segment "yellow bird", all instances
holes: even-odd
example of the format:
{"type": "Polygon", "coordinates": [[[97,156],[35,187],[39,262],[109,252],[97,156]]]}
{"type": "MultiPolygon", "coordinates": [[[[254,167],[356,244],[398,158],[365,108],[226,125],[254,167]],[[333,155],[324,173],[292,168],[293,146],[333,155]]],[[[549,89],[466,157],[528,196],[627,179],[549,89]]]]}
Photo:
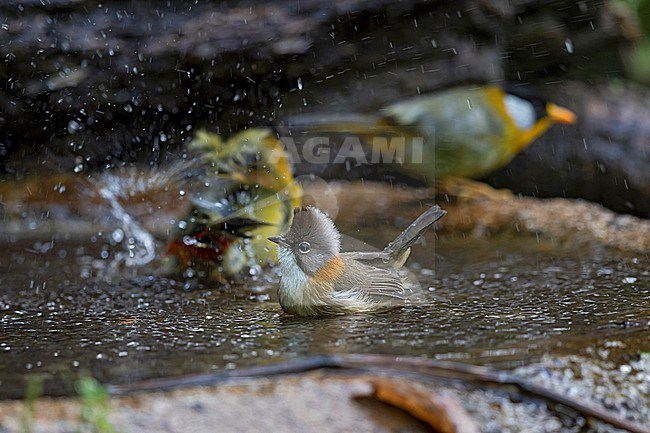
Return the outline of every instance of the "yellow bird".
{"type": "Polygon", "coordinates": [[[393,157],[393,161],[383,158],[382,163],[399,163],[398,169],[431,183],[458,178],[480,178],[505,165],[555,123],[568,124],[576,123],[576,115],[569,110],[549,102],[522,87],[485,85],[481,86],[462,86],[411,98],[390,105],[381,110],[379,115],[368,115],[342,114],[335,116],[302,116],[289,122],[291,127],[303,127],[308,131],[346,133],[362,137],[366,146],[372,146],[373,157],[368,158],[368,162],[379,162],[374,156],[380,155],[393,157]],[[387,145],[386,136],[391,139],[387,145]]]}
{"type": "Polygon", "coordinates": [[[167,248],[167,253],[178,258],[177,263],[182,269],[191,268],[207,271],[210,277],[221,280],[236,276],[244,269],[277,262],[277,248],[267,238],[284,232],[289,227],[294,208],[301,205],[302,188],[294,182],[289,159],[282,146],[270,129],[254,127],[224,140],[219,135],[200,131],[189,146],[190,151],[198,153],[200,162],[206,169],[204,189],[194,193],[191,209],[186,219],[182,221],[167,248]]]}

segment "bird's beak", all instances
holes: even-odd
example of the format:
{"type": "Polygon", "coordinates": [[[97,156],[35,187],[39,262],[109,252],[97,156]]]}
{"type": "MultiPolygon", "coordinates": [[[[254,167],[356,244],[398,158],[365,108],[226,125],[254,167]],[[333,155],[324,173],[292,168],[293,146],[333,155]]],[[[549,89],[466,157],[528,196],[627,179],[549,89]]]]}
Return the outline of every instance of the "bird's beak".
{"type": "Polygon", "coordinates": [[[280,236],[272,236],[267,238],[270,241],[279,245],[287,245],[286,239],[284,237],[280,236]]]}
{"type": "Polygon", "coordinates": [[[567,124],[572,124],[576,123],[577,117],[575,113],[570,110],[560,106],[551,103],[547,103],[546,109],[548,116],[554,123],[567,124]]]}

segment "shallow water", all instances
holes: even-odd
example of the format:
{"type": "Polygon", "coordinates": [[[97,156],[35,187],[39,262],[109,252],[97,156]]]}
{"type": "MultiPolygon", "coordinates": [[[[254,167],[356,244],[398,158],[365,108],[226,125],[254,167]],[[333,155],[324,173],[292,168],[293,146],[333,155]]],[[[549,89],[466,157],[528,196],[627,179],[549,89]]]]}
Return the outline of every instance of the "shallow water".
{"type": "MultiPolygon", "coordinates": [[[[428,304],[401,308],[381,313],[313,319],[284,316],[276,301],[277,276],[272,272],[250,279],[246,284],[228,288],[164,277],[155,265],[138,269],[127,269],[117,276],[104,269],[119,249],[99,237],[57,235],[44,239],[21,239],[2,234],[3,257],[0,263],[0,308],[3,333],[0,342],[0,397],[20,397],[25,389],[24,378],[27,374],[46,374],[46,391],[51,394],[68,394],[75,375],[88,372],[104,383],[122,384],[150,378],[253,366],[316,354],[344,352],[402,354],[511,367],[532,363],[544,353],[561,347],[566,339],[584,339],[584,345],[614,329],[646,323],[650,318],[650,269],[648,257],[627,255],[604,250],[566,251],[531,235],[489,237],[485,239],[466,238],[459,235],[429,233],[426,247],[416,246],[409,264],[425,290],[428,304]]],[[[370,239],[380,247],[398,233],[394,228],[356,230],[349,227],[342,230],[366,241],[370,239]]]]}

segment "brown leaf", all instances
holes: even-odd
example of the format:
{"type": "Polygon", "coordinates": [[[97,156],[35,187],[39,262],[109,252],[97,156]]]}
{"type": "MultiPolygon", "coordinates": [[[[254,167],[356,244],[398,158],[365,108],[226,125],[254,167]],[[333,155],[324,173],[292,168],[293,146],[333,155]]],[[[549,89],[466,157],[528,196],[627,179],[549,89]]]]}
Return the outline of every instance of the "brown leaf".
{"type": "Polygon", "coordinates": [[[436,431],[442,433],[479,433],[479,428],[456,399],[449,395],[438,394],[429,388],[415,382],[382,378],[371,380],[374,390],[373,398],[401,409],[431,426],[436,431]]]}

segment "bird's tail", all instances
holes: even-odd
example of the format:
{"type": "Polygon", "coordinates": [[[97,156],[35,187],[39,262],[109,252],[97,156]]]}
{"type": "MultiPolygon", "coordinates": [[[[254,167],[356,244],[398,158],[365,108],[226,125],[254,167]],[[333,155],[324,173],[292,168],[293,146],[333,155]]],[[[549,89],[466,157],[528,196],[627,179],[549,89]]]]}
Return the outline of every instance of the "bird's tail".
{"type": "Polygon", "coordinates": [[[355,113],[347,113],[343,114],[305,114],[292,117],[287,120],[285,127],[294,132],[299,131],[334,133],[347,133],[361,136],[389,134],[394,131],[394,127],[386,123],[378,116],[355,113]]]}
{"type": "Polygon", "coordinates": [[[397,263],[403,263],[408,257],[410,251],[410,247],[416,242],[429,227],[445,215],[448,212],[435,205],[422,214],[392,242],[383,250],[388,256],[397,263]]]}

